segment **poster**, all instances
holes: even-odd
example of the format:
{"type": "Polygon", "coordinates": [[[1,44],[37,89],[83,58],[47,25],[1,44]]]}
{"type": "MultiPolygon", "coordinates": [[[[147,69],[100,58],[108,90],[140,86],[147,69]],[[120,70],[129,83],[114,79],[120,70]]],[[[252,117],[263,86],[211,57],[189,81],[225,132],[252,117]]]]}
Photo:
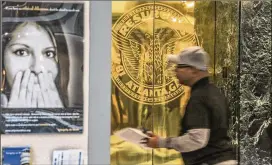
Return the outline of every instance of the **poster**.
{"type": "Polygon", "coordinates": [[[31,159],[31,148],[27,146],[25,147],[3,147],[2,155],[3,157],[2,161],[3,165],[30,165],[32,164],[31,159]]]}
{"type": "Polygon", "coordinates": [[[1,30],[1,64],[1,132],[5,134],[24,133],[83,133],[83,93],[84,89],[83,85],[84,29],[84,3],[73,3],[69,2],[65,3],[51,2],[13,2],[7,1],[2,3],[1,9],[2,13],[1,22],[2,29],[1,30]]]}

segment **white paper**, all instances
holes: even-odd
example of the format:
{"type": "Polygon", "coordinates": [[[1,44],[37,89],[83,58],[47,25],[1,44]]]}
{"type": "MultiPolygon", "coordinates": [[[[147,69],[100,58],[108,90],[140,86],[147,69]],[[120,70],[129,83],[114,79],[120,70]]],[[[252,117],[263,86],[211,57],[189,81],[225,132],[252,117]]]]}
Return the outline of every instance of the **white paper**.
{"type": "Polygon", "coordinates": [[[146,145],[141,143],[143,138],[151,138],[148,135],[144,134],[141,130],[133,128],[125,128],[120,130],[113,134],[128,142],[130,142],[138,145],[146,149],[152,149],[146,146],[146,145]]]}
{"type": "Polygon", "coordinates": [[[81,150],[74,149],[70,149],[68,150],[58,150],[53,152],[53,160],[52,165],[83,165],[83,155],[81,150]]]}

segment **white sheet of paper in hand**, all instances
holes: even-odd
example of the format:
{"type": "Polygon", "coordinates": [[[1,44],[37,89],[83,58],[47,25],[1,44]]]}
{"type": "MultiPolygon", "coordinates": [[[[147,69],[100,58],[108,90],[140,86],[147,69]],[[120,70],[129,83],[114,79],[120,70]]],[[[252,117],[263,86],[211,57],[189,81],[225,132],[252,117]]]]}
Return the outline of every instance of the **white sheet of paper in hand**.
{"type": "Polygon", "coordinates": [[[126,141],[139,145],[144,148],[147,149],[152,149],[148,147],[144,144],[139,143],[141,142],[143,138],[151,138],[148,135],[144,134],[141,130],[133,128],[125,128],[120,130],[113,134],[115,135],[126,141]]]}

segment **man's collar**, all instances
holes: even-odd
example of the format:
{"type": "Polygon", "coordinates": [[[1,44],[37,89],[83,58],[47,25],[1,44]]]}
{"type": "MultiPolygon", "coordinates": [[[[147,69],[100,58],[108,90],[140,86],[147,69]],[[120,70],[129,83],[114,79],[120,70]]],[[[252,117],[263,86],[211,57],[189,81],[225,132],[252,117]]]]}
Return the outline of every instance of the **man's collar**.
{"type": "Polygon", "coordinates": [[[191,88],[192,91],[201,86],[203,86],[209,83],[209,77],[206,77],[202,78],[195,83],[194,84],[191,88]]]}

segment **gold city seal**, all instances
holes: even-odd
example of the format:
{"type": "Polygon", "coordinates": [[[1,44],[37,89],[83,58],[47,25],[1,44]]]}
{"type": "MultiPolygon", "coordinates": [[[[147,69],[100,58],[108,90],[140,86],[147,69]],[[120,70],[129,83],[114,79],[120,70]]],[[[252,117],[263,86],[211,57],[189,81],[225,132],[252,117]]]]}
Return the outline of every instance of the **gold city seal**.
{"type": "Polygon", "coordinates": [[[197,40],[194,31],[194,26],[182,13],[170,6],[158,3],[148,3],[137,6],[121,16],[112,27],[112,79],[114,83],[123,94],[137,102],[145,104],[161,104],[169,102],[184,94],[183,86],[180,85],[175,77],[173,70],[173,66],[169,67],[167,63],[167,54],[172,54],[179,51],[186,46],[195,45],[197,40]]]}

